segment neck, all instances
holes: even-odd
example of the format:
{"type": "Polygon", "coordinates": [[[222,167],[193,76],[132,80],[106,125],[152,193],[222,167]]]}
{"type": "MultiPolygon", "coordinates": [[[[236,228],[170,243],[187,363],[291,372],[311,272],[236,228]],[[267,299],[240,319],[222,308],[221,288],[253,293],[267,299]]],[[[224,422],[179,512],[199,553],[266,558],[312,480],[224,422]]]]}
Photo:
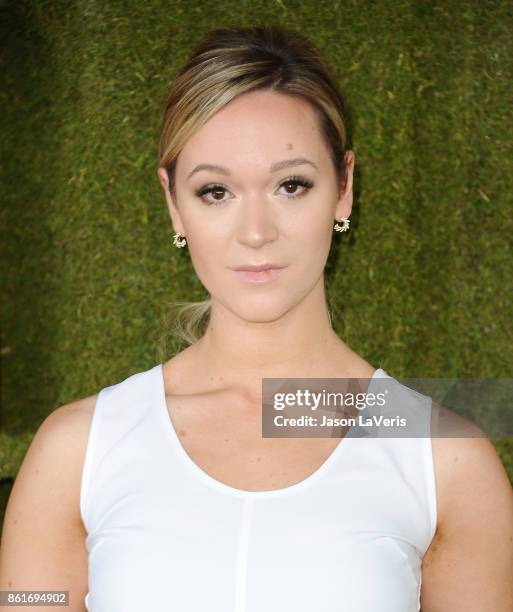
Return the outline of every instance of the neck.
{"type": "Polygon", "coordinates": [[[275,320],[253,322],[242,319],[218,302],[213,300],[209,324],[203,337],[195,346],[200,353],[201,359],[215,378],[222,378],[224,382],[248,388],[258,388],[261,384],[261,378],[310,377],[328,377],[335,371],[348,373],[357,361],[362,362],[360,358],[344,344],[332,329],[327,309],[323,276],[314,288],[297,306],[275,320]]]}

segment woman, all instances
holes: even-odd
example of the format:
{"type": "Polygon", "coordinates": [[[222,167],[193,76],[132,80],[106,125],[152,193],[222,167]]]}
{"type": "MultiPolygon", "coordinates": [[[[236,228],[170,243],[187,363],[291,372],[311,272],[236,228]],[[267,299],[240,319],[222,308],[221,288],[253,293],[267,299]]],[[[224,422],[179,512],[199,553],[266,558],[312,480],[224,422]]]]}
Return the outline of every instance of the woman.
{"type": "MultiPolygon", "coordinates": [[[[353,151],[347,150],[343,101],[320,53],[304,37],[276,28],[213,31],[197,49],[172,86],[166,103],[158,175],[168,204],[177,248],[187,246],[196,273],[210,294],[210,315],[205,333],[172,359],[54,411],[39,428],[16,479],[6,513],[1,560],[1,586],[3,590],[68,589],[71,610],[107,611],[158,610],[245,612],[303,611],[388,612],[499,612],[513,609],[513,495],[503,466],[487,438],[360,440],[352,438],[273,438],[261,436],[262,378],[369,378],[369,385],[393,378],[351,350],[333,331],[327,307],[323,273],[334,229],[347,229],[352,206],[353,151]]],[[[409,394],[409,409],[429,420],[432,407],[409,394]]]]}

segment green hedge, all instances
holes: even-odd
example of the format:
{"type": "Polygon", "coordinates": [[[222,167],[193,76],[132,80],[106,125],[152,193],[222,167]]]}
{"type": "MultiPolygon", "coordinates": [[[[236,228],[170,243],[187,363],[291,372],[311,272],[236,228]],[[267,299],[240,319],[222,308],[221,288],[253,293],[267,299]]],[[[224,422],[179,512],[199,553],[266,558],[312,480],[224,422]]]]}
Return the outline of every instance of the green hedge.
{"type": "MultiPolygon", "coordinates": [[[[187,252],[172,248],[170,220],[156,175],[160,113],[167,85],[193,46],[211,27],[276,23],[307,33],[324,51],[344,91],[350,111],[350,144],[356,153],[356,200],[349,235],[336,235],[326,271],[334,325],[343,340],[372,363],[399,377],[509,377],[513,360],[512,331],[513,141],[510,134],[513,117],[513,7],[510,1],[273,1],[174,2],[101,1],[2,1],[3,154],[2,259],[2,478],[13,478],[27,441],[47,414],[60,405],[92,393],[171,356],[179,348],[171,342],[158,351],[168,302],[177,299],[200,299],[206,296],[188,261],[187,252]]],[[[507,440],[499,445],[503,462],[511,468],[513,445],[507,440]]]]}

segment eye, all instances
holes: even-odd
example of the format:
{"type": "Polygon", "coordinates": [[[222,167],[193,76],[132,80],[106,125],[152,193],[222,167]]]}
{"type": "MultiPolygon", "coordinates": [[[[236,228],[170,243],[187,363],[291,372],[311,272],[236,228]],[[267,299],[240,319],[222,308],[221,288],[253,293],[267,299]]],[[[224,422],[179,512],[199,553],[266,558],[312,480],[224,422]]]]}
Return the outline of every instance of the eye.
{"type": "MultiPolygon", "coordinates": [[[[195,191],[195,195],[200,198],[205,204],[214,206],[222,204],[228,200],[222,197],[229,191],[223,184],[211,184],[201,187],[195,191]],[[212,197],[206,199],[207,194],[212,197]]],[[[294,199],[306,195],[314,185],[312,181],[303,177],[297,176],[292,176],[281,182],[280,186],[285,188],[288,199],[294,199]],[[299,194],[297,191],[298,187],[303,187],[299,194]]]]}
{"type": "Polygon", "coordinates": [[[206,185],[195,191],[196,196],[201,198],[207,205],[219,205],[225,202],[227,200],[222,199],[217,196],[222,195],[227,192],[227,188],[222,185],[218,184],[210,185],[206,185]],[[212,194],[213,199],[205,199],[206,194],[212,194]]]}
{"type": "Polygon", "coordinates": [[[285,187],[287,191],[287,194],[291,200],[292,199],[302,197],[308,193],[313,186],[313,182],[311,180],[298,176],[293,176],[288,178],[280,184],[280,187],[285,187]],[[302,187],[303,189],[297,194],[297,187],[302,187]],[[291,193],[290,188],[294,191],[291,193]]]}

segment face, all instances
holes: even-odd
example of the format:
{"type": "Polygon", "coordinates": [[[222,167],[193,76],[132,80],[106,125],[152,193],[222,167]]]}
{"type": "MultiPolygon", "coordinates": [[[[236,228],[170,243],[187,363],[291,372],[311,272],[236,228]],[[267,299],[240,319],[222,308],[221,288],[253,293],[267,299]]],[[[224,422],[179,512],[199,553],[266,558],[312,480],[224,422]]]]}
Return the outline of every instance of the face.
{"type": "Polygon", "coordinates": [[[248,322],[274,321],[302,301],[322,282],[336,218],[349,217],[352,205],[352,181],[354,158],[352,151],[346,152],[347,178],[345,189],[339,189],[329,151],[322,137],[316,114],[307,101],[275,92],[255,91],[239,96],[208,120],[187,143],[177,159],[175,181],[176,200],[169,192],[167,176],[164,168],[159,168],[158,174],[166,196],[174,230],[186,236],[188,248],[194,269],[213,300],[248,322]],[[238,272],[231,268],[261,264],[282,265],[280,270],[258,274],[238,272]]]}

